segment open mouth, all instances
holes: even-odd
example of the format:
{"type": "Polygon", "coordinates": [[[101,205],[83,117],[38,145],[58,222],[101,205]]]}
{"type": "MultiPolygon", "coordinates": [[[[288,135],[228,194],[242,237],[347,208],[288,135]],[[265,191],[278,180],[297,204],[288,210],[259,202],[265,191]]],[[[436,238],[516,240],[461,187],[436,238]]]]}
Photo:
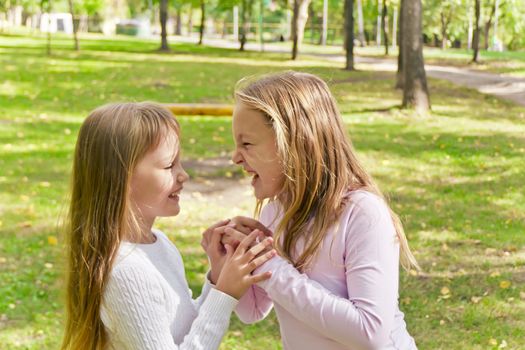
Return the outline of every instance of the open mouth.
{"type": "Polygon", "coordinates": [[[171,199],[178,199],[179,197],[179,195],[182,189],[171,193],[168,197],[171,199]]]}

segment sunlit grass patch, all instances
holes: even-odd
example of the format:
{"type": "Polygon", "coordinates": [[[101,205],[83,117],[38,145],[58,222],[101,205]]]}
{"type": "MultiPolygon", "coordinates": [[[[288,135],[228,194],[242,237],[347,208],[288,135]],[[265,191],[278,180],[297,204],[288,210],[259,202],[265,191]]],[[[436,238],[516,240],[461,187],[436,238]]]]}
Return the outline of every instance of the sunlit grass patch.
{"type": "MultiPolygon", "coordinates": [[[[525,199],[523,189],[525,181],[525,108],[438,80],[429,80],[433,111],[427,117],[400,110],[401,92],[393,89],[395,76],[391,73],[343,71],[333,63],[310,58],[291,64],[288,54],[248,53],[183,44],[172,45],[173,53],[157,54],[158,42],[128,38],[103,39],[95,36],[81,39],[81,53],[73,53],[71,39],[59,36],[53,39],[53,57],[46,57],[44,37],[0,36],[0,82],[0,296],[0,349],[57,349],[62,332],[61,319],[63,315],[63,239],[58,225],[67,208],[67,194],[72,155],[78,129],[90,110],[102,104],[118,101],[201,102],[233,103],[233,87],[241,77],[284,69],[299,69],[317,74],[327,81],[338,101],[346,127],[359,156],[375,178],[404,222],[410,242],[423,269],[421,273],[403,273],[400,285],[400,307],[405,314],[408,327],[421,349],[519,349],[524,342],[525,284],[525,199]]],[[[185,260],[190,287],[198,295],[206,269],[206,258],[199,246],[201,232],[209,225],[225,217],[252,214],[254,206],[249,180],[228,161],[233,147],[230,117],[177,117],[181,125],[182,157],[192,177],[181,196],[181,216],[159,220],[158,225],[177,244],[185,260]]],[[[234,317],[221,349],[280,349],[279,328],[274,314],[268,320],[251,326],[244,326],[234,317]]]]}

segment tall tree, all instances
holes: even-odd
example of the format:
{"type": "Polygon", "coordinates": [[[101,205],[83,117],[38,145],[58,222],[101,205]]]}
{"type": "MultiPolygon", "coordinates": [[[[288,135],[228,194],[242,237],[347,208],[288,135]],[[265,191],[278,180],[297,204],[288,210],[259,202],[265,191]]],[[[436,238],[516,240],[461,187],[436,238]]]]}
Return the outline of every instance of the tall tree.
{"type": "Polygon", "coordinates": [[[47,40],[46,49],[47,55],[51,56],[52,52],[51,43],[51,29],[50,31],[51,24],[51,20],[50,13],[51,15],[53,5],[51,0],[41,0],[40,3],[41,13],[46,13],[48,14],[47,33],[47,40]]]}
{"type": "Polygon", "coordinates": [[[293,5],[292,31],[292,39],[293,43],[292,52],[292,60],[295,60],[297,58],[304,35],[304,30],[308,17],[308,7],[311,1],[312,0],[294,0],[293,5]]]}
{"type": "Polygon", "coordinates": [[[484,27],[484,49],[487,50],[489,49],[489,45],[490,39],[489,37],[490,31],[496,10],[496,0],[494,0],[491,6],[490,15],[488,16],[488,20],[485,22],[484,27]]]}
{"type": "Polygon", "coordinates": [[[388,26],[388,11],[387,0],[383,0],[382,2],[381,21],[381,27],[384,39],[385,55],[388,56],[389,50],[388,26]]]}
{"type": "Polygon", "coordinates": [[[403,52],[404,42],[404,32],[403,17],[405,2],[407,0],[400,0],[398,28],[398,39],[399,37],[398,44],[399,49],[398,52],[398,65],[396,77],[396,89],[404,89],[404,73],[403,58],[404,50],[403,52]]]}
{"type": "Polygon", "coordinates": [[[344,7],[344,21],[345,31],[344,29],[345,37],[345,41],[346,61],[345,70],[354,70],[354,56],[353,52],[354,46],[354,19],[353,14],[354,0],[345,0],[344,7]]]}
{"type": "Polygon", "coordinates": [[[240,49],[239,47],[240,52],[245,50],[245,46],[247,42],[247,38],[249,30],[250,21],[252,14],[253,4],[254,0],[242,0],[241,7],[241,25],[239,33],[240,49]]]}
{"type": "Polygon", "coordinates": [[[181,35],[182,33],[182,5],[179,3],[178,2],[175,8],[176,12],[175,19],[176,20],[174,30],[175,35],[181,35]]]}
{"type": "Polygon", "coordinates": [[[75,12],[74,7],[73,0],[68,0],[68,4],[70,13],[72,18],[73,31],[74,43],[74,50],[79,51],[80,49],[78,37],[78,26],[75,20],[75,12]]]}
{"type": "Polygon", "coordinates": [[[480,28],[479,23],[480,25],[481,5],[481,0],[475,0],[475,17],[474,32],[472,45],[473,49],[473,57],[472,62],[473,62],[477,63],[479,58],[479,52],[480,32],[480,28]]]}
{"type": "Polygon", "coordinates": [[[443,50],[447,48],[448,36],[448,27],[452,19],[453,11],[456,10],[452,6],[448,8],[448,11],[445,11],[445,8],[442,8],[442,10],[440,14],[441,32],[441,47],[443,50]]]}
{"type": "Polygon", "coordinates": [[[205,0],[201,0],[200,2],[201,12],[201,20],[199,32],[199,40],[198,44],[201,45],[203,44],[203,38],[205,29],[206,13],[206,9],[205,0]]]}
{"type": "Polygon", "coordinates": [[[168,6],[168,0],[160,0],[160,5],[159,10],[161,29],[161,47],[158,49],[161,51],[169,51],[169,47],[167,39],[167,28],[168,6]]]}
{"type": "Polygon", "coordinates": [[[321,43],[322,46],[325,46],[327,41],[327,36],[328,16],[328,0],[323,0],[323,9],[322,24],[321,43]]]}
{"type": "Polygon", "coordinates": [[[357,11],[358,33],[357,38],[361,47],[364,47],[365,45],[364,23],[363,16],[363,11],[362,0],[357,0],[357,11]]]}
{"type": "Polygon", "coordinates": [[[422,22],[422,7],[421,0],[404,0],[403,7],[403,28],[403,66],[404,82],[402,106],[405,108],[414,108],[420,113],[426,113],[430,108],[430,103],[423,57],[422,22]]]}

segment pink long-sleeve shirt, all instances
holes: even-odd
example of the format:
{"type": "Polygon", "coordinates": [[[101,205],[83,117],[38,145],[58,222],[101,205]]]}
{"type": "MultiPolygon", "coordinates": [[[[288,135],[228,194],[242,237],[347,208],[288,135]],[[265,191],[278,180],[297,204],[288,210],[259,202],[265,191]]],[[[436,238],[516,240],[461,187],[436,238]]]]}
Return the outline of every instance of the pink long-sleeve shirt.
{"type": "MultiPolygon", "coordinates": [[[[349,193],[349,199],[339,221],[325,237],[320,252],[307,270],[302,274],[283,258],[276,256],[257,269],[256,273],[271,271],[273,277],[254,286],[241,298],[235,312],[244,323],[253,323],[266,317],[274,305],[279,320],[283,347],[288,350],[332,350],[351,349],[412,350],[417,349],[414,340],[407,331],[403,313],[398,308],[399,245],[389,211],[383,200],[370,192],[359,190],[349,193]]],[[[274,231],[282,215],[277,202],[270,202],[262,211],[260,221],[274,231]]]]}

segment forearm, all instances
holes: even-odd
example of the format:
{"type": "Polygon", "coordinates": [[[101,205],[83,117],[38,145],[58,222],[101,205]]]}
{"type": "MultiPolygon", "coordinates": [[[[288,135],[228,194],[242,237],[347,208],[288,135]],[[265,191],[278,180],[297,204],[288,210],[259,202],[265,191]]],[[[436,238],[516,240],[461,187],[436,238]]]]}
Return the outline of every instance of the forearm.
{"type": "Polygon", "coordinates": [[[254,284],[240,299],[235,311],[240,320],[245,323],[249,324],[257,322],[265,318],[270,312],[273,306],[273,302],[267,294],[264,289],[254,284]]]}
{"type": "MultiPolygon", "coordinates": [[[[335,295],[314,280],[309,279],[307,275],[299,273],[293,266],[280,257],[276,257],[260,268],[258,273],[267,269],[273,271],[272,279],[259,283],[271,299],[299,319],[328,337],[346,346],[354,346],[358,344],[365,347],[373,347],[378,344],[384,344],[387,340],[394,320],[395,300],[397,296],[392,293],[383,294],[384,286],[378,285],[376,291],[371,288],[361,295],[351,296],[347,299],[335,295]]],[[[366,266],[368,272],[378,269],[374,266],[366,266]]]]}

